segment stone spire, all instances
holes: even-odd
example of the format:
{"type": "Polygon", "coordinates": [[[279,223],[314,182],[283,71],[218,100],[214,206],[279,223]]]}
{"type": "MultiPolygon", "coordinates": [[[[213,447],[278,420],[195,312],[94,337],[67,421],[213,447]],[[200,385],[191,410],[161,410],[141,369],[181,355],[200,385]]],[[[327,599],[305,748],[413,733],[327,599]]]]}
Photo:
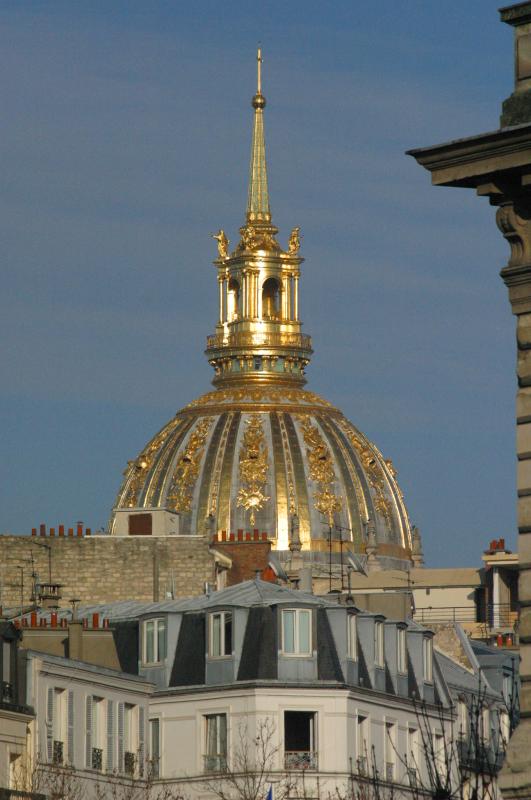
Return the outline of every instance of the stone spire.
{"type": "Polygon", "coordinates": [[[261,48],[257,50],[257,91],[252,100],[252,107],[255,109],[251,153],[247,210],[247,223],[269,223],[271,219],[269,203],[265,147],[263,112],[266,102],[261,90],[261,73],[262,59],[261,48]]]}

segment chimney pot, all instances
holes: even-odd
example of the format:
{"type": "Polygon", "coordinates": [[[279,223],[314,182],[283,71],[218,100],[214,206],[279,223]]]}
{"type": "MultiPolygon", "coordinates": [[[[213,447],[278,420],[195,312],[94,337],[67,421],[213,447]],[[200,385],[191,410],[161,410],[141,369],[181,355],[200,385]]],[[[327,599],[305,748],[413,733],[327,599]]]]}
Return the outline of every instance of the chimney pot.
{"type": "Polygon", "coordinates": [[[39,527],[39,530],[40,536],[46,536],[46,525],[41,523],[39,527]]]}
{"type": "Polygon", "coordinates": [[[57,626],[57,612],[51,612],[51,617],[50,621],[51,627],[56,628],[57,626]]]}
{"type": "Polygon", "coordinates": [[[53,528],[50,528],[49,533],[50,537],[55,537],[55,528],[51,527],[53,528]]]}
{"type": "Polygon", "coordinates": [[[99,628],[99,613],[93,613],[92,616],[92,626],[95,630],[99,628]]]}
{"type": "Polygon", "coordinates": [[[64,536],[64,525],[59,525],[58,531],[58,535],[60,536],[64,536]]]}
{"type": "Polygon", "coordinates": [[[36,528],[32,528],[31,534],[32,536],[36,536],[37,534],[37,530],[36,528]]]}

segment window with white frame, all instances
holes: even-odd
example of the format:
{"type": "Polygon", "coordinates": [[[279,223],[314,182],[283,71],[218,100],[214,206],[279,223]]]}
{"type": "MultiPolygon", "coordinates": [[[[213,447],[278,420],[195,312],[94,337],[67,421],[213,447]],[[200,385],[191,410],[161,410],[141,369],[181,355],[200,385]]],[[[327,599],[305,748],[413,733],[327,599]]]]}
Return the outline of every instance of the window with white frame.
{"type": "Polygon", "coordinates": [[[369,759],[371,750],[370,737],[370,718],[364,714],[357,714],[356,723],[356,756],[357,770],[360,775],[369,775],[369,759]]]}
{"type": "Polygon", "coordinates": [[[376,666],[383,667],[384,665],[384,626],[382,621],[376,621],[374,628],[374,642],[375,662],[376,666]]]}
{"type": "Polygon", "coordinates": [[[282,638],[281,649],[283,654],[292,655],[311,655],[312,651],[311,620],[311,611],[307,609],[284,609],[282,612],[282,638]]]}
{"type": "Polygon", "coordinates": [[[227,714],[213,714],[205,715],[204,719],[205,723],[205,733],[204,772],[224,772],[227,768],[227,714]]]}
{"type": "Polygon", "coordinates": [[[409,783],[412,787],[418,786],[419,774],[419,729],[410,725],[407,730],[407,749],[405,759],[409,783]]]}
{"type": "Polygon", "coordinates": [[[357,618],[355,614],[350,614],[348,617],[348,654],[350,659],[357,660],[358,656],[357,647],[357,618]]]}
{"type": "Polygon", "coordinates": [[[86,696],[86,768],[102,771],[103,767],[103,761],[105,730],[106,721],[105,716],[105,702],[103,698],[94,696],[86,696]]]}
{"type": "Polygon", "coordinates": [[[427,682],[432,682],[433,678],[433,646],[432,639],[428,637],[423,637],[423,668],[424,680],[427,682]]]}
{"type": "Polygon", "coordinates": [[[487,743],[489,740],[491,735],[490,724],[491,718],[490,709],[486,707],[481,709],[479,722],[480,724],[480,738],[483,743],[487,743]]]}
{"type": "Polygon", "coordinates": [[[56,687],[48,687],[47,693],[46,720],[47,752],[47,757],[48,761],[58,765],[65,763],[67,759],[67,735],[68,737],[67,710],[68,694],[65,689],[56,687]]]}
{"type": "Polygon", "coordinates": [[[433,747],[434,765],[437,773],[440,777],[444,775],[446,756],[446,750],[444,736],[441,732],[434,732],[433,737],[433,747]]]}
{"type": "Polygon", "coordinates": [[[458,723],[458,734],[459,738],[464,739],[468,736],[468,707],[466,702],[462,698],[458,702],[457,710],[458,714],[457,725],[458,723]]]}
{"type": "Polygon", "coordinates": [[[504,710],[499,713],[499,719],[500,737],[502,749],[505,750],[510,737],[510,718],[508,712],[504,710]]]}
{"type": "Polygon", "coordinates": [[[232,612],[229,611],[213,612],[209,616],[209,656],[215,658],[224,657],[232,655],[233,645],[233,621],[232,612]]]}
{"type": "Polygon", "coordinates": [[[161,751],[160,738],[160,722],[159,718],[154,718],[149,720],[149,724],[150,770],[150,777],[157,780],[160,776],[160,755],[161,751]]]}
{"type": "Polygon", "coordinates": [[[405,674],[407,671],[406,639],[406,629],[398,627],[397,630],[397,668],[399,673],[405,674]]]}
{"type": "Polygon", "coordinates": [[[394,781],[395,777],[396,747],[396,724],[390,721],[386,721],[385,726],[385,740],[384,744],[385,764],[385,779],[388,783],[394,781]]]}
{"type": "Polygon", "coordinates": [[[123,720],[123,737],[124,757],[123,770],[125,774],[133,776],[135,773],[135,767],[137,747],[136,709],[134,705],[128,703],[124,703],[123,720]]]}
{"type": "Polygon", "coordinates": [[[165,660],[167,653],[167,627],[165,618],[156,618],[143,621],[143,664],[158,664],[165,660]]]}

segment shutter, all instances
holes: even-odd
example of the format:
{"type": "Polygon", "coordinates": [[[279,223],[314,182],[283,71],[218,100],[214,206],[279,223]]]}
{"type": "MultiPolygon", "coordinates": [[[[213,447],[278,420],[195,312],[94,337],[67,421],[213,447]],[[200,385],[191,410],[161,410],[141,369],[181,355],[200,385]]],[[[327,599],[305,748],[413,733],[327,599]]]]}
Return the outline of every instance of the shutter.
{"type": "Polygon", "coordinates": [[[67,706],[67,757],[69,765],[73,765],[74,761],[74,692],[70,690],[68,691],[67,706]]]}
{"type": "Polygon", "coordinates": [[[112,772],[114,769],[114,702],[111,700],[107,700],[107,751],[106,768],[108,772],[112,772]]]}
{"type": "Polygon", "coordinates": [[[86,767],[90,769],[92,768],[92,724],[93,700],[92,696],[87,696],[86,699],[86,767]]]}
{"type": "Polygon", "coordinates": [[[118,763],[117,765],[119,773],[124,773],[124,703],[120,702],[118,705],[118,763]]]}
{"type": "Polygon", "coordinates": [[[53,746],[54,724],[55,691],[53,687],[48,687],[47,692],[46,723],[47,753],[47,758],[48,762],[52,762],[53,758],[53,746]]]}
{"type": "Polygon", "coordinates": [[[138,711],[139,730],[138,733],[138,765],[140,778],[144,775],[145,747],[145,710],[143,706],[139,706],[138,711]]]}

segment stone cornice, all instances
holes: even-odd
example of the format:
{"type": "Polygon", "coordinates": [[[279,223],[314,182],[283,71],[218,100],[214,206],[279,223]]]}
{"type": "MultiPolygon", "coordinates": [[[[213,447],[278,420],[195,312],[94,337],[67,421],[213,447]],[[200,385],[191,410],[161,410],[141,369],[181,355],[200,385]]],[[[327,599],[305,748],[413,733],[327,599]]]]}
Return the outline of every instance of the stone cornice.
{"type": "Polygon", "coordinates": [[[522,125],[497,130],[424,148],[418,148],[407,151],[407,155],[414,157],[419,164],[432,173],[432,184],[438,185],[457,186],[476,188],[484,181],[486,176],[504,173],[516,168],[529,167],[531,163],[531,124],[527,123],[522,125]]]}

